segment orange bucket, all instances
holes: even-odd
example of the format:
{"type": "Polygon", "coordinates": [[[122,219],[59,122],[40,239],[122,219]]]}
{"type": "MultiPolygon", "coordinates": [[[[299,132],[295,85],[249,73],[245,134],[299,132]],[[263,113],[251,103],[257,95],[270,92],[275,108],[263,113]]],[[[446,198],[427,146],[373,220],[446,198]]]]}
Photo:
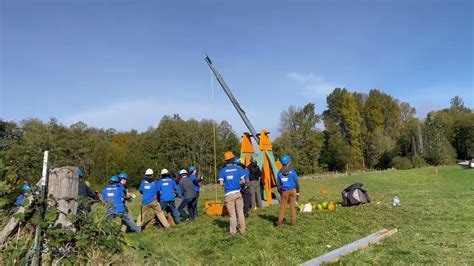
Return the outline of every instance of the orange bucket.
{"type": "Polygon", "coordinates": [[[207,201],[206,200],[205,205],[206,214],[210,216],[223,216],[227,214],[228,214],[227,210],[223,202],[221,201],[207,201]]]}

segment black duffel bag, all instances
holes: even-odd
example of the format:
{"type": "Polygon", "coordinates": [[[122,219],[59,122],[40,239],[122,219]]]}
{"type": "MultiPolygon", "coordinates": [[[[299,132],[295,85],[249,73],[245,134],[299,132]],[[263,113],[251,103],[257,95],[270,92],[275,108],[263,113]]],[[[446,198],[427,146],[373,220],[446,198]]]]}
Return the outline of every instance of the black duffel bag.
{"type": "Polygon", "coordinates": [[[363,184],[361,183],[356,183],[351,185],[342,191],[342,205],[345,206],[351,206],[369,203],[371,202],[370,196],[366,190],[362,188],[363,184]]]}

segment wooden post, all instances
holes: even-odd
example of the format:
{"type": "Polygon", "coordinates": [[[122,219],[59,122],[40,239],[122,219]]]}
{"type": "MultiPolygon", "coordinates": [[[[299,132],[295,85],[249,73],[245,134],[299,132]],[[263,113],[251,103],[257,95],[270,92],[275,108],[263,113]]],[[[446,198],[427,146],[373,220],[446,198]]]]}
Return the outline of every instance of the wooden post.
{"type": "MultiPolygon", "coordinates": [[[[42,170],[41,185],[39,213],[39,216],[42,222],[44,218],[45,208],[44,199],[46,198],[45,195],[47,192],[48,167],[48,163],[49,151],[44,151],[43,166],[42,170]]],[[[37,266],[35,265],[40,265],[40,258],[42,237],[42,233],[41,226],[38,224],[36,228],[34,245],[32,250],[34,257],[33,255],[32,265],[37,266]]]]}
{"type": "Polygon", "coordinates": [[[242,136],[241,155],[241,161],[243,157],[243,159],[242,163],[247,166],[250,164],[250,158],[253,153],[254,153],[254,149],[252,144],[250,135],[248,132],[244,132],[242,136]]]}
{"type": "Polygon", "coordinates": [[[334,262],[338,261],[340,257],[360,249],[365,248],[371,243],[375,243],[386,237],[391,236],[399,230],[395,229],[391,230],[383,229],[364,238],[358,240],[328,253],[308,261],[305,262],[301,265],[305,266],[322,265],[323,263],[334,262]]]}

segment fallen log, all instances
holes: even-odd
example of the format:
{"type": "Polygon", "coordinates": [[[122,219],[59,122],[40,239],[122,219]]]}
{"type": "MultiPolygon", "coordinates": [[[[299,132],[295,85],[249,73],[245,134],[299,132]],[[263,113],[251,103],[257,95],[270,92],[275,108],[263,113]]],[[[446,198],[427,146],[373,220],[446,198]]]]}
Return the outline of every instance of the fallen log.
{"type": "Polygon", "coordinates": [[[15,230],[19,224],[20,220],[16,218],[19,214],[24,214],[29,208],[29,207],[33,205],[34,201],[34,197],[30,194],[27,198],[27,199],[29,203],[27,206],[20,206],[18,209],[0,233],[0,246],[2,246],[8,238],[15,230]]]}
{"type": "Polygon", "coordinates": [[[322,265],[323,263],[334,262],[338,261],[340,257],[341,257],[357,250],[365,248],[371,243],[375,243],[379,241],[384,238],[392,235],[398,231],[397,229],[389,230],[383,229],[366,237],[358,240],[335,250],[313,259],[305,262],[300,265],[307,266],[322,265]]]}

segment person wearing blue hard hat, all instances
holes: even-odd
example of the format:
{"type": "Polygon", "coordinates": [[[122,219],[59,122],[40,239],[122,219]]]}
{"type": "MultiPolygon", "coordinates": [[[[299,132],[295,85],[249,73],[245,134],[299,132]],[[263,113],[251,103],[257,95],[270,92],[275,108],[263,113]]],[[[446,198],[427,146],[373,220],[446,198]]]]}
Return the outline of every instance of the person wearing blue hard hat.
{"type": "MultiPolygon", "coordinates": [[[[119,184],[118,185],[123,191],[125,196],[124,199],[126,201],[130,201],[132,197],[133,196],[129,194],[127,190],[127,185],[128,175],[124,172],[120,172],[118,176],[120,180],[119,184]]],[[[127,213],[128,212],[128,208],[126,208],[127,213]]]]}
{"type": "Polygon", "coordinates": [[[79,179],[78,186],[79,184],[78,191],[78,198],[79,200],[77,212],[80,213],[89,213],[91,210],[91,206],[93,202],[99,200],[97,193],[92,190],[83,180],[84,174],[80,168],[77,168],[76,173],[78,175],[79,179]]]}
{"type": "Polygon", "coordinates": [[[280,212],[277,224],[278,227],[281,227],[285,214],[288,201],[290,206],[291,224],[296,226],[296,201],[299,195],[299,191],[298,176],[295,170],[291,166],[291,158],[286,155],[280,157],[280,161],[283,166],[278,173],[277,178],[277,184],[278,190],[281,195],[280,212]]]}
{"type": "Polygon", "coordinates": [[[198,214],[197,207],[199,198],[200,190],[200,181],[201,183],[203,179],[198,177],[198,170],[195,166],[191,166],[188,168],[188,172],[190,176],[190,180],[193,182],[195,191],[196,193],[196,199],[193,204],[194,204],[193,209],[194,207],[195,215],[198,216],[198,214]]]}
{"type": "Polygon", "coordinates": [[[18,207],[22,206],[22,205],[30,190],[31,190],[29,185],[25,184],[21,187],[21,188],[23,192],[17,197],[15,205],[18,207]]]}
{"type": "Polygon", "coordinates": [[[193,182],[191,180],[186,170],[182,169],[179,173],[181,178],[179,184],[180,190],[183,196],[183,200],[180,204],[178,208],[180,214],[183,219],[194,219],[196,216],[195,206],[196,197],[196,193],[193,182]],[[188,214],[184,210],[185,206],[188,210],[188,214]]]}
{"type": "Polygon", "coordinates": [[[116,217],[120,217],[123,223],[129,227],[131,231],[140,233],[141,229],[128,214],[125,210],[124,197],[125,196],[123,191],[118,185],[120,181],[119,176],[112,176],[110,179],[110,185],[104,188],[102,192],[102,199],[107,205],[107,214],[106,219],[112,219],[116,217]]]}
{"type": "Polygon", "coordinates": [[[241,192],[241,184],[245,184],[245,174],[242,169],[234,164],[234,160],[235,156],[231,151],[224,152],[225,167],[222,168],[219,173],[219,178],[218,178],[220,185],[224,187],[224,197],[225,205],[228,211],[230,218],[230,224],[229,233],[234,236],[237,232],[237,222],[239,225],[239,230],[242,235],[244,235],[246,231],[245,218],[243,211],[244,204],[241,192]]]}
{"type": "Polygon", "coordinates": [[[151,222],[156,222],[155,218],[149,221],[145,221],[146,215],[152,209],[162,226],[166,228],[170,226],[162,209],[158,200],[158,187],[157,183],[154,179],[154,171],[150,168],[145,171],[145,177],[140,184],[139,189],[140,193],[143,195],[141,207],[140,208],[139,225],[144,228],[151,222]]]}

